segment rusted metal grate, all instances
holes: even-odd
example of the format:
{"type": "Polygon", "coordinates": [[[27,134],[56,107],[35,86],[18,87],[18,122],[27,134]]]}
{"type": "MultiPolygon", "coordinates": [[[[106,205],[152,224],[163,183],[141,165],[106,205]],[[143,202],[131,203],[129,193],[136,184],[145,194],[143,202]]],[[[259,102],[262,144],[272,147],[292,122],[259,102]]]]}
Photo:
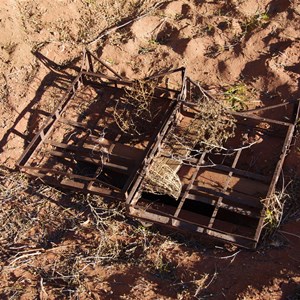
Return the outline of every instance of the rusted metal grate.
{"type": "Polygon", "coordinates": [[[136,182],[136,178],[147,166],[174,116],[174,109],[177,104],[176,99],[180,93],[185,70],[184,68],[173,70],[154,76],[145,78],[143,81],[157,80],[158,83],[153,94],[153,101],[156,105],[155,118],[147,125],[151,130],[140,136],[135,136],[122,131],[114,122],[113,113],[117,103],[126,93],[126,89],[135,82],[124,78],[119,75],[102,61],[89,52],[85,52],[81,70],[62,100],[29,145],[18,162],[19,168],[31,175],[36,176],[51,184],[86,192],[93,192],[104,196],[124,199],[136,182]],[[176,73],[179,77],[179,90],[173,89],[158,84],[160,80],[176,73]],[[94,72],[95,66],[102,71],[94,72]]]}
{"type": "Polygon", "coordinates": [[[199,86],[185,75],[185,69],[181,68],[160,73],[154,76],[144,78],[144,82],[156,80],[156,85],[152,96],[155,106],[155,117],[147,126],[149,130],[138,136],[122,131],[116,124],[113,115],[116,109],[116,102],[126,95],[126,90],[136,82],[120,76],[104,62],[87,51],[84,55],[81,70],[62,100],[29,145],[18,162],[19,168],[29,174],[40,178],[50,184],[79,191],[96,193],[105,197],[116,198],[126,204],[128,215],[177,229],[204,234],[250,248],[256,247],[263,226],[264,210],[261,200],[270,197],[274,192],[282,167],[284,159],[292,138],[296,120],[299,113],[298,102],[279,104],[268,109],[275,109],[284,105],[291,107],[289,121],[275,120],[254,113],[264,114],[268,108],[263,108],[246,112],[232,112],[237,122],[235,139],[247,134],[259,134],[263,136],[262,141],[251,146],[233,150],[235,140],[229,140],[227,146],[220,153],[197,151],[195,155],[181,158],[174,168],[182,183],[182,189],[178,202],[168,196],[148,193],[143,191],[143,183],[153,161],[158,158],[168,158],[173,156],[164,145],[168,132],[176,127],[180,127],[185,118],[192,118],[196,100],[204,94],[212,101],[216,101],[199,86]],[[274,145],[271,151],[265,152],[265,145],[274,145]],[[171,87],[172,80],[177,83],[171,87]]]}
{"type": "MultiPolygon", "coordinates": [[[[278,180],[286,154],[292,139],[294,128],[294,123],[299,113],[298,101],[271,106],[269,109],[276,109],[285,106],[290,116],[289,122],[280,120],[272,119],[254,114],[268,111],[267,108],[256,109],[248,112],[232,112],[237,122],[234,138],[228,140],[226,145],[227,149],[219,153],[205,152],[199,152],[193,157],[183,158],[177,172],[183,184],[181,195],[178,201],[162,195],[155,195],[143,192],[141,188],[136,189],[135,194],[127,199],[127,207],[130,215],[149,221],[161,224],[172,228],[190,232],[201,233],[215,238],[234,243],[247,248],[256,248],[262,229],[265,211],[261,200],[267,199],[274,193],[276,184],[278,180]],[[262,135],[262,140],[248,147],[243,147],[233,150],[237,139],[241,140],[244,135],[262,135]]],[[[192,117],[191,109],[195,96],[206,92],[189,78],[185,78],[184,84],[186,91],[186,96],[183,100],[176,121],[170,126],[179,126],[185,117],[192,117]]],[[[172,157],[172,153],[168,152],[164,149],[164,140],[156,153],[156,157],[172,157]]],[[[206,94],[213,101],[217,100],[206,94]]],[[[140,186],[144,185],[142,178],[140,186]]]]}

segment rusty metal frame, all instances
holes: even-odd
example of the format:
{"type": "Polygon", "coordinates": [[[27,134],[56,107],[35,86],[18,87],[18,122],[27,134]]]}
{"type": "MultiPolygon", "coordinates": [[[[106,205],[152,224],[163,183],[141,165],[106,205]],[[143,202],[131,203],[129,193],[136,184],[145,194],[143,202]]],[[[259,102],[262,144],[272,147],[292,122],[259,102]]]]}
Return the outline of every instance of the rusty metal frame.
{"type": "MultiPolygon", "coordinates": [[[[174,114],[174,108],[176,105],[176,99],[181,93],[182,88],[176,90],[158,86],[156,88],[172,93],[175,98],[162,98],[162,101],[168,101],[169,105],[167,109],[164,113],[164,117],[160,120],[152,134],[148,144],[143,153],[142,158],[134,162],[135,166],[128,175],[130,175],[123,188],[119,188],[107,182],[103,182],[97,178],[99,167],[96,172],[96,176],[85,176],[57,170],[41,166],[32,166],[30,160],[36,156],[38,152],[45,143],[51,144],[56,149],[48,152],[51,157],[72,159],[76,161],[99,164],[99,158],[95,157],[95,151],[90,152],[86,149],[59,142],[50,143],[49,140],[53,131],[54,127],[57,123],[67,124],[76,128],[80,128],[89,132],[90,129],[86,124],[66,119],[62,116],[67,110],[78,89],[83,85],[92,85],[98,88],[107,89],[120,90],[132,85],[134,81],[121,76],[104,62],[89,51],[85,51],[83,55],[82,64],[79,74],[74,80],[59,104],[55,107],[54,111],[48,118],[42,127],[27,147],[17,163],[19,169],[33,176],[35,176],[50,184],[62,187],[80,191],[96,193],[102,196],[123,199],[129,195],[132,185],[135,185],[137,179],[144,171],[150,161],[170,123],[170,120],[174,114]],[[96,61],[103,66],[105,71],[112,73],[113,75],[101,72],[94,72],[94,65],[96,61]],[[93,78],[98,80],[101,82],[93,82],[93,78]],[[100,186],[94,186],[95,183],[100,186]]],[[[111,147],[106,154],[102,166],[117,169],[121,174],[126,172],[126,157],[117,156],[110,153],[111,147]],[[113,159],[115,163],[109,163],[113,159]]],[[[173,73],[180,73],[183,82],[185,75],[185,68],[177,68],[179,69],[170,70],[151,77],[144,78],[145,81],[166,76],[173,73]]],[[[112,142],[111,148],[118,142],[116,140],[112,142]]],[[[90,138],[94,137],[88,132],[90,138]]]]}
{"type": "MultiPolygon", "coordinates": [[[[89,51],[85,51],[83,55],[83,61],[78,75],[73,81],[61,101],[25,150],[17,163],[19,168],[30,175],[38,177],[50,184],[78,191],[95,193],[105,197],[117,198],[125,204],[128,214],[133,217],[167,226],[173,229],[204,234],[210,237],[234,243],[243,247],[250,248],[256,248],[262,230],[265,213],[260,197],[253,198],[246,194],[237,196],[229,188],[229,183],[233,177],[247,180],[268,186],[264,198],[270,198],[274,192],[280,175],[285,157],[290,146],[299,112],[299,104],[296,100],[248,111],[238,112],[231,112],[234,117],[252,122],[264,122],[282,129],[285,134],[282,138],[282,148],[271,177],[238,167],[239,160],[243,152],[243,148],[230,155],[234,157],[230,165],[219,163],[206,167],[208,153],[204,152],[199,156],[194,158],[182,158],[183,166],[190,165],[191,177],[188,183],[184,185],[179,201],[172,207],[173,213],[168,212],[164,207],[152,207],[152,203],[145,205],[141,203],[143,182],[153,159],[158,156],[169,156],[161,149],[169,131],[178,124],[179,117],[186,107],[194,107],[193,93],[203,93],[213,101],[218,101],[205,90],[199,89],[199,85],[186,76],[184,68],[174,69],[144,78],[145,81],[166,76],[177,72],[181,74],[182,84],[180,89],[176,90],[158,85],[157,89],[171,93],[172,97],[162,97],[161,100],[169,103],[167,110],[153,131],[148,144],[144,150],[142,156],[135,162],[135,166],[129,171],[132,161],[128,157],[111,153],[113,148],[119,142],[120,134],[114,140],[105,154],[105,159],[99,163],[99,154],[94,151],[92,156],[87,148],[59,142],[48,142],[57,124],[65,124],[87,132],[87,137],[96,143],[96,138],[91,134],[90,129],[86,124],[64,118],[63,114],[67,111],[79,88],[83,85],[90,85],[97,88],[119,90],[131,85],[133,81],[120,75],[107,64],[89,51]],[[47,153],[53,158],[66,158],[73,162],[79,161],[94,164],[98,167],[95,173],[91,176],[61,171],[41,166],[32,165],[31,161],[46,142],[55,148],[47,153]],[[255,113],[278,108],[287,105],[294,105],[294,119],[290,122],[265,118],[255,113]],[[206,170],[212,172],[220,173],[227,177],[222,188],[210,188],[195,182],[196,178],[206,170]],[[118,174],[125,174],[129,177],[121,188],[110,182],[104,181],[98,178],[101,163],[112,170],[117,170],[118,174]],[[254,223],[251,233],[236,233],[226,227],[230,222],[224,220],[218,216],[222,213],[230,213],[247,225],[247,222],[254,223]],[[191,219],[189,212],[184,218],[182,214],[188,202],[194,205],[209,207],[209,214],[202,216],[202,212],[197,212],[196,217],[206,217],[204,224],[191,219]],[[105,72],[95,71],[95,63],[100,64],[105,72]]],[[[240,223],[233,219],[231,223],[239,229],[240,223]]],[[[266,130],[265,134],[276,135],[276,133],[266,130]]],[[[162,197],[157,195],[158,200],[162,197]]]]}
{"type": "MultiPolygon", "coordinates": [[[[236,152],[231,166],[217,164],[210,166],[204,166],[207,153],[203,152],[199,158],[182,159],[182,163],[187,163],[192,165],[193,173],[188,185],[184,186],[181,196],[171,214],[167,212],[168,205],[162,202],[161,207],[154,207],[155,200],[152,199],[144,204],[139,204],[143,199],[141,188],[143,182],[143,178],[140,179],[139,186],[126,201],[128,211],[130,215],[144,220],[160,224],[173,229],[204,234],[211,237],[234,243],[242,247],[254,249],[257,245],[263,226],[265,214],[265,208],[261,202],[263,199],[258,197],[255,202],[249,196],[239,197],[235,196],[227,189],[232,176],[236,176],[242,179],[247,178],[252,181],[269,185],[264,199],[270,198],[274,192],[282,169],[283,163],[292,140],[296,120],[298,119],[299,113],[299,105],[298,101],[291,101],[285,103],[246,112],[231,112],[235,117],[239,118],[271,124],[282,127],[286,133],[283,138],[281,151],[275,168],[271,177],[241,169],[237,167],[238,162],[243,150],[241,148],[236,152]],[[238,234],[228,231],[219,226],[214,229],[214,224],[218,217],[218,212],[221,210],[236,214],[240,218],[244,218],[246,222],[254,220],[255,225],[251,230],[251,234],[238,234]],[[180,216],[181,211],[187,198],[195,202],[209,205],[213,208],[207,224],[200,224],[188,218],[191,214],[184,218],[180,216]],[[194,181],[200,170],[220,171],[228,175],[222,189],[214,188],[208,188],[204,186],[194,184],[194,181]],[[278,120],[269,119],[252,113],[259,112],[284,106],[285,105],[294,105],[294,112],[293,119],[290,123],[278,120]],[[226,200],[236,204],[236,206],[226,204],[226,200]],[[203,196],[205,193],[207,197],[203,196]]],[[[191,93],[191,87],[197,87],[198,85],[190,79],[186,77],[184,87],[186,97],[183,101],[182,105],[193,105],[190,95],[191,93]]],[[[159,146],[156,156],[164,156],[168,157],[168,153],[161,152],[159,146]]],[[[211,101],[218,101],[207,93],[206,96],[211,98],[211,101]]],[[[239,223],[235,224],[235,220],[231,220],[232,225],[239,226],[239,223]]],[[[157,195],[156,198],[158,202],[162,196],[157,195]]],[[[201,212],[197,215],[201,218],[201,212]]]]}

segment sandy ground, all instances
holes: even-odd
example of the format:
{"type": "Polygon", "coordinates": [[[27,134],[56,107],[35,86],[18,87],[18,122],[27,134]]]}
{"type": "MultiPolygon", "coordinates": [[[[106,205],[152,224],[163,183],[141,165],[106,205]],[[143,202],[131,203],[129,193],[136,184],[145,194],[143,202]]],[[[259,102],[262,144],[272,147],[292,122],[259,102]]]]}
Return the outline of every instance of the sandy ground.
{"type": "MultiPolygon", "coordinates": [[[[27,179],[15,170],[15,163],[45,118],[52,110],[71,79],[84,47],[88,47],[121,74],[129,78],[139,78],[172,67],[185,66],[190,77],[199,82],[215,95],[220,96],[225,90],[239,86],[243,92],[241,106],[251,108],[263,105],[267,106],[299,98],[300,72],[299,56],[300,50],[300,2],[296,0],[242,0],[220,1],[206,0],[163,1],[154,9],[150,9],[159,1],[63,0],[2,0],[0,4],[0,23],[2,28],[0,42],[0,165],[1,190],[0,239],[0,299],[7,299],[147,299],[300,299],[300,244],[299,185],[293,184],[293,199],[286,206],[290,208],[278,233],[262,243],[256,252],[240,250],[233,246],[214,243],[153,228],[147,229],[125,216],[116,203],[105,203],[96,197],[68,194],[27,179]],[[145,16],[97,40],[104,30],[147,12],[145,16]]],[[[296,138],[286,160],[284,174],[295,181],[300,174],[300,141],[296,138]]],[[[282,108],[271,117],[284,119],[285,112],[282,108]]]]}

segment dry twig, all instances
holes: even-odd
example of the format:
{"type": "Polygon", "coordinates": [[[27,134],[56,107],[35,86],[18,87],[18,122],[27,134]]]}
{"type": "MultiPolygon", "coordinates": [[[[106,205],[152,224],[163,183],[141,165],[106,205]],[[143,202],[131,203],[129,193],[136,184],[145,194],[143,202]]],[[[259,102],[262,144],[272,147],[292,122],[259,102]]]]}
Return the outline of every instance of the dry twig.
{"type": "Polygon", "coordinates": [[[142,14],[123,23],[119,25],[114,26],[101,32],[96,38],[91,41],[90,41],[86,44],[91,45],[99,41],[104,37],[128,25],[141,19],[145,17],[151,13],[155,10],[159,8],[164,2],[159,2],[155,4],[149,9],[149,10],[142,14]]]}

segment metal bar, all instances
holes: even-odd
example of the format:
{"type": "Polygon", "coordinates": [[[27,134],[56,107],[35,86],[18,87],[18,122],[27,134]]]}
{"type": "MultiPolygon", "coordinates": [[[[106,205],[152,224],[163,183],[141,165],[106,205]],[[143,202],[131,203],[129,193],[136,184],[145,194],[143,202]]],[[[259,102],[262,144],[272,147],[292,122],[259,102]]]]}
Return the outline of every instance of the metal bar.
{"type": "MultiPolygon", "coordinates": [[[[280,125],[284,126],[288,126],[292,123],[289,123],[281,121],[271,119],[262,117],[252,114],[230,111],[229,113],[234,116],[238,116],[244,118],[252,119],[254,120],[258,120],[261,122],[271,123],[280,125]]],[[[193,109],[194,109],[195,112],[199,112],[195,107],[195,103],[192,103],[186,102],[185,105],[193,109]]],[[[192,118],[195,114],[194,112],[184,112],[184,115],[192,118]]]]}
{"type": "Polygon", "coordinates": [[[237,112],[232,111],[231,114],[234,116],[238,116],[242,117],[247,118],[258,120],[262,122],[273,123],[273,124],[277,124],[285,126],[289,126],[292,124],[290,123],[289,123],[281,121],[271,119],[262,117],[252,114],[237,112]]]}
{"type": "Polygon", "coordinates": [[[94,72],[93,63],[91,57],[91,52],[86,50],[86,55],[88,63],[88,71],[94,72]]]}
{"type": "Polygon", "coordinates": [[[104,150],[99,151],[88,148],[80,147],[80,148],[76,146],[62,143],[54,142],[50,142],[51,145],[58,148],[65,149],[65,150],[84,154],[89,155],[88,158],[102,160],[96,157],[99,156],[106,157],[111,161],[118,161],[123,164],[127,166],[131,166],[134,162],[131,158],[121,157],[117,155],[112,154],[104,150]]]}
{"type": "MultiPolygon", "coordinates": [[[[287,128],[286,126],[279,125],[277,126],[280,126],[280,130],[279,128],[274,128],[271,130],[265,128],[261,128],[257,126],[259,124],[253,125],[255,124],[247,124],[240,122],[242,121],[237,120],[236,125],[240,127],[243,127],[249,130],[250,129],[256,132],[273,137],[277,137],[283,139],[284,139],[286,134],[287,128]]],[[[249,119],[248,120],[249,122],[249,119]]]]}
{"type": "Polygon", "coordinates": [[[280,171],[282,168],[285,157],[290,144],[292,139],[295,126],[290,124],[288,130],[283,146],[279,161],[278,162],[276,166],[272,180],[270,186],[267,197],[269,197],[274,193],[276,184],[278,180],[280,175],[280,171]]]}
{"type": "Polygon", "coordinates": [[[78,179],[89,182],[92,181],[94,181],[100,184],[116,190],[120,190],[120,189],[107,183],[102,181],[98,179],[94,180],[93,178],[85,176],[74,174],[64,172],[53,169],[52,169],[41,167],[23,166],[20,168],[30,170],[34,170],[38,171],[40,175],[39,177],[40,177],[47,174],[44,174],[39,172],[44,172],[52,174],[54,174],[67,177],[67,178],[71,178],[78,179]]]}
{"type": "MultiPolygon", "coordinates": [[[[111,78],[112,82],[101,82],[101,83],[90,81],[91,80],[86,80],[86,84],[92,86],[96,88],[102,88],[104,87],[110,89],[121,89],[119,90],[126,88],[127,86],[131,86],[134,81],[120,81],[113,78],[111,78]],[[120,87],[110,86],[110,84],[114,84],[114,86],[117,81],[117,84],[123,85],[125,87],[120,87]]],[[[174,101],[178,101],[177,97],[181,91],[165,87],[158,86],[154,88],[156,89],[154,90],[160,91],[164,91],[172,93],[174,93],[175,98],[171,98],[159,97],[154,96],[155,98],[160,99],[164,99],[174,101]]],[[[83,73],[89,75],[89,76],[100,77],[102,76],[103,78],[110,79],[107,75],[95,73],[83,73]]]]}
{"type": "Polygon", "coordinates": [[[251,249],[256,247],[257,241],[253,239],[248,237],[235,234],[228,233],[217,229],[210,229],[206,226],[193,223],[187,221],[162,212],[154,209],[149,209],[145,210],[145,208],[137,205],[133,206],[129,206],[129,211],[130,215],[160,224],[167,226],[173,229],[175,227],[181,230],[188,231],[186,232],[202,233],[206,232],[210,236],[230,242],[234,243],[246,248],[251,248],[251,249]]]}
{"type": "MultiPolygon", "coordinates": [[[[294,105],[294,121],[293,123],[296,127],[298,122],[299,122],[299,118],[298,120],[300,112],[300,103],[299,100],[296,105],[294,105]]],[[[299,98],[298,101],[299,99],[300,100],[299,98]]]]}
{"type": "MultiPolygon", "coordinates": [[[[143,157],[143,153],[146,149],[139,148],[132,146],[127,145],[120,142],[115,142],[115,145],[118,150],[119,151],[114,151],[118,153],[119,154],[112,154],[121,157],[119,158],[124,158],[130,160],[136,164],[137,161],[142,157],[143,157]]],[[[89,136],[90,140],[98,145],[110,145],[112,141],[113,140],[109,139],[104,138],[99,140],[99,137],[92,135],[89,136]]]]}
{"type": "Polygon", "coordinates": [[[222,197],[225,199],[241,204],[246,205],[250,207],[253,207],[261,209],[262,208],[262,204],[260,203],[259,199],[253,197],[249,195],[246,197],[243,196],[242,198],[238,197],[232,196],[229,194],[227,194],[215,189],[208,188],[201,186],[197,186],[193,185],[191,188],[190,193],[197,194],[198,191],[206,193],[213,196],[222,197]]]}
{"type": "MultiPolygon", "coordinates": [[[[218,170],[226,172],[233,172],[233,174],[248,178],[253,179],[264,182],[265,183],[269,183],[271,179],[269,177],[255,173],[231,167],[224,165],[219,164],[215,164],[210,166],[208,165],[204,167],[218,170]]],[[[187,165],[196,166],[198,160],[195,158],[187,158],[183,156],[176,156],[176,159],[182,160],[182,163],[187,165]]],[[[163,157],[172,158],[171,154],[167,152],[161,151],[160,154],[163,157]]]]}
{"type": "Polygon", "coordinates": [[[258,112],[274,109],[291,104],[292,104],[296,103],[300,101],[300,99],[298,99],[294,100],[286,101],[286,102],[274,105],[267,106],[254,109],[247,110],[243,111],[239,111],[242,113],[249,113],[258,112]]]}
{"type": "MultiPolygon", "coordinates": [[[[208,227],[211,228],[212,228],[216,217],[219,209],[220,205],[222,202],[223,197],[221,196],[219,196],[214,210],[209,223],[208,227]]],[[[224,193],[227,190],[232,177],[233,173],[231,170],[228,175],[225,183],[223,189],[224,193]]],[[[240,148],[238,152],[237,152],[231,167],[234,168],[236,167],[238,161],[242,151],[240,148]]]]}
{"type": "MultiPolygon", "coordinates": [[[[94,82],[90,80],[86,80],[86,84],[90,86],[92,86],[96,88],[104,88],[102,87],[113,89],[123,89],[127,87],[132,85],[133,81],[126,81],[122,80],[122,81],[114,79],[110,79],[113,81],[111,82],[104,82],[98,83],[100,82],[94,82]],[[115,85],[116,83],[121,85],[125,87],[116,87],[115,85]],[[110,85],[114,85],[115,86],[110,86],[110,85]]],[[[154,88],[156,89],[154,90],[160,91],[164,91],[172,93],[174,93],[175,98],[167,98],[173,101],[177,101],[176,98],[180,92],[180,91],[174,89],[163,87],[158,86],[154,88]]],[[[95,73],[91,74],[87,74],[87,75],[97,77],[99,78],[100,76],[99,74],[95,73]]],[[[101,76],[109,80],[108,76],[106,75],[101,76]]],[[[157,97],[155,98],[159,99],[163,99],[165,98],[157,97]]]]}
{"type": "Polygon", "coordinates": [[[104,66],[116,76],[120,79],[122,79],[124,78],[120,75],[114,70],[109,66],[102,60],[98,58],[92,53],[89,51],[86,52],[90,54],[89,55],[95,59],[99,62],[104,66]]]}
{"type": "MultiPolygon", "coordinates": [[[[234,206],[221,202],[219,207],[230,211],[235,212],[239,214],[259,219],[261,216],[261,214],[252,210],[251,210],[250,206],[249,209],[245,208],[237,207],[239,206],[234,206]]],[[[210,198],[197,195],[189,193],[186,199],[211,205],[215,205],[217,201],[217,199],[210,198]]]]}
{"type": "MultiPolygon", "coordinates": [[[[87,77],[93,77],[99,78],[101,81],[102,82],[95,81],[95,79],[93,78],[93,80],[91,79],[85,78],[85,84],[96,89],[104,89],[102,88],[108,89],[112,89],[114,90],[119,89],[123,89],[127,86],[131,86],[132,84],[132,82],[126,82],[115,79],[110,79],[112,80],[110,81],[104,81],[99,77],[101,76],[93,75],[88,75],[86,74],[87,77]]],[[[108,80],[110,80],[109,78],[105,78],[108,80]]],[[[103,78],[105,77],[103,76],[102,76],[103,78]]]]}
{"type": "MultiPolygon", "coordinates": [[[[291,124],[290,123],[288,130],[283,146],[281,155],[279,160],[276,166],[272,180],[267,194],[266,199],[269,199],[274,193],[276,185],[277,184],[284,161],[288,149],[290,145],[292,139],[295,126],[291,124]]],[[[258,241],[261,232],[264,220],[264,217],[262,217],[259,222],[255,235],[255,237],[258,241]]]]}
{"type": "MultiPolygon", "coordinates": [[[[87,131],[87,130],[91,130],[90,126],[88,126],[88,124],[83,123],[75,121],[61,117],[59,120],[59,122],[64,124],[83,129],[87,131]]],[[[106,129],[104,126],[97,126],[99,125],[92,127],[92,130],[95,130],[102,131],[106,129]]],[[[115,133],[120,133],[120,130],[117,130],[110,128],[109,131],[115,133]]],[[[127,135],[129,136],[130,135],[122,132],[122,134],[127,135]]]]}
{"type": "Polygon", "coordinates": [[[83,70],[82,74],[87,76],[96,77],[102,79],[104,78],[105,79],[111,80],[116,83],[121,84],[132,84],[132,81],[125,79],[122,78],[122,79],[117,78],[107,75],[101,73],[97,73],[84,71],[83,70]]]}
{"type": "Polygon", "coordinates": [[[35,176],[41,178],[45,179],[46,182],[51,185],[60,187],[79,191],[92,192],[104,197],[116,198],[120,198],[121,194],[116,191],[113,191],[109,189],[99,188],[94,187],[90,189],[87,189],[85,183],[68,180],[65,179],[61,181],[55,179],[55,178],[45,175],[41,173],[35,173],[35,176]]]}
{"type": "Polygon", "coordinates": [[[201,156],[198,160],[197,165],[194,169],[194,171],[188,186],[187,186],[179,204],[174,215],[175,217],[179,217],[178,216],[184,204],[186,198],[189,193],[190,190],[193,185],[194,182],[198,174],[200,169],[200,164],[204,161],[205,155],[208,153],[204,152],[203,152],[201,156]]]}
{"type": "MultiPolygon", "coordinates": [[[[61,117],[58,121],[58,122],[75,127],[77,127],[86,131],[95,130],[102,132],[107,128],[103,126],[95,126],[92,128],[87,124],[71,120],[64,118],[61,117]]],[[[98,139],[100,138],[92,134],[90,134],[89,137],[92,141],[97,141],[95,142],[99,143],[98,139]]],[[[118,134],[121,133],[121,132],[122,131],[110,128],[109,127],[109,132],[118,134]]],[[[130,137],[132,137],[133,136],[128,133],[124,132],[122,132],[122,135],[130,137]]]]}
{"type": "MultiPolygon", "coordinates": [[[[173,101],[177,101],[176,96],[179,96],[177,95],[181,92],[179,91],[174,89],[163,87],[157,86],[159,87],[154,88],[159,91],[159,90],[164,91],[171,92],[169,93],[174,93],[175,98],[167,98],[173,101]]],[[[160,97],[155,97],[158,99],[160,99],[160,97]]]]}
{"type": "Polygon", "coordinates": [[[61,158],[65,158],[74,159],[78,161],[81,161],[93,164],[97,166],[102,166],[113,170],[122,174],[127,174],[127,176],[129,172],[129,168],[125,166],[119,165],[117,163],[105,162],[105,164],[102,164],[102,161],[103,160],[94,158],[82,156],[77,154],[70,154],[58,151],[53,151],[53,150],[48,152],[50,155],[61,158]]]}
{"type": "Polygon", "coordinates": [[[261,214],[253,211],[251,210],[243,209],[245,208],[234,207],[230,205],[226,204],[222,202],[220,204],[220,208],[222,208],[239,214],[250,217],[257,219],[259,219],[261,216],[261,214]]]}
{"type": "Polygon", "coordinates": [[[194,103],[192,102],[191,91],[191,81],[189,80],[187,80],[187,88],[188,94],[187,92],[188,97],[188,101],[191,103],[194,103]]]}
{"type": "Polygon", "coordinates": [[[52,131],[54,126],[58,120],[58,119],[64,111],[68,105],[69,101],[74,97],[76,91],[76,87],[82,74],[83,73],[79,73],[68,90],[60,103],[56,107],[52,115],[48,117],[44,125],[35,136],[31,142],[27,147],[22,155],[15,165],[20,166],[24,166],[32,156],[41,146],[44,141],[52,131]]]}
{"type": "Polygon", "coordinates": [[[270,183],[270,178],[266,176],[255,173],[252,172],[239,169],[223,165],[218,164],[210,167],[209,168],[218,170],[226,172],[231,172],[235,175],[238,175],[247,178],[252,179],[266,183],[270,183]]]}
{"type": "Polygon", "coordinates": [[[185,70],[185,67],[181,67],[179,68],[178,68],[164,72],[154,75],[145,77],[143,80],[150,80],[161,77],[169,75],[176,72],[181,72],[185,70]]]}
{"type": "Polygon", "coordinates": [[[86,183],[83,183],[65,179],[58,183],[59,186],[65,187],[64,186],[69,188],[72,187],[72,189],[77,189],[80,191],[89,191],[95,192],[101,195],[101,196],[110,197],[118,197],[119,195],[118,193],[110,189],[100,188],[93,187],[90,189],[87,188],[86,183]]]}

